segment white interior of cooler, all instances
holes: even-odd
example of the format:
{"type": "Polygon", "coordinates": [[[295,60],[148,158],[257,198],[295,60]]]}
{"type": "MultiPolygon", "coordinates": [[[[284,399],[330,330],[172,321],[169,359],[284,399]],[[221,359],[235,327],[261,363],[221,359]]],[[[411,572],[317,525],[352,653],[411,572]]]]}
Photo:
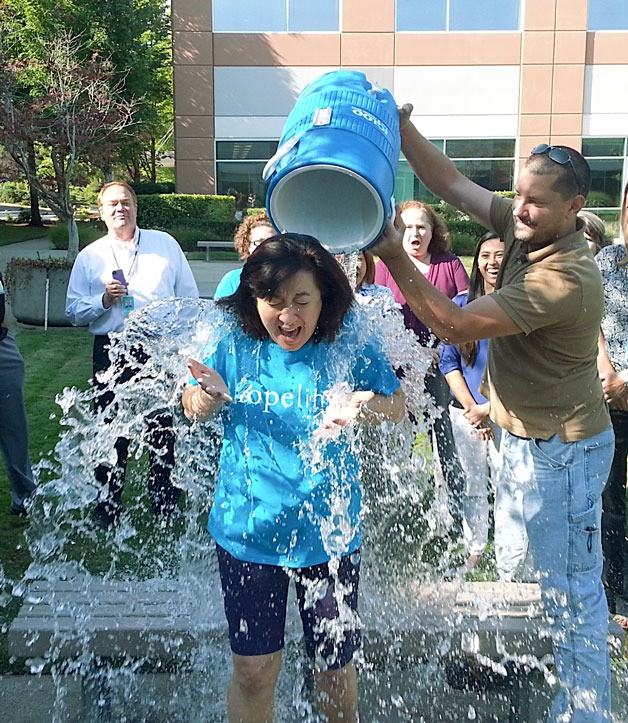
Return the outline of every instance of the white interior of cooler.
{"type": "Polygon", "coordinates": [[[384,220],[384,211],[381,200],[371,184],[353,171],[329,165],[313,165],[294,170],[279,181],[272,192],[270,200],[270,214],[280,231],[308,234],[315,237],[332,253],[356,251],[373,242],[381,230],[384,220]]]}

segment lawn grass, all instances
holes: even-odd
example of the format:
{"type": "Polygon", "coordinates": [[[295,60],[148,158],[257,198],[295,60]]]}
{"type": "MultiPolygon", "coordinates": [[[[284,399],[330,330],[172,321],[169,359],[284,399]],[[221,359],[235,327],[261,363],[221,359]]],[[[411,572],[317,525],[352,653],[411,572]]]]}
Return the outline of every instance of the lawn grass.
{"type": "MultiPolygon", "coordinates": [[[[31,328],[19,330],[16,341],[25,360],[26,371],[25,400],[29,425],[31,458],[34,463],[51,453],[57,441],[59,432],[59,408],[55,402],[55,396],[68,386],[86,387],[91,374],[91,360],[92,336],[84,329],[42,329],[31,328]]],[[[9,515],[10,498],[7,478],[4,465],[0,465],[0,584],[4,575],[6,582],[20,580],[30,562],[25,536],[29,520],[9,515]]],[[[19,601],[15,598],[5,607],[0,607],[0,629],[4,631],[19,609],[19,601]]],[[[0,673],[11,669],[7,648],[6,633],[0,636],[0,673]]],[[[4,592],[10,592],[9,586],[4,592]]]]}
{"type": "Polygon", "coordinates": [[[0,246],[3,246],[30,240],[49,236],[52,226],[34,227],[27,224],[0,223],[0,246]]]}
{"type": "MultiPolygon", "coordinates": [[[[34,328],[21,330],[17,336],[17,342],[25,361],[26,370],[25,401],[29,425],[30,441],[29,447],[32,461],[36,462],[51,453],[58,439],[59,429],[59,408],[55,402],[55,396],[68,386],[86,387],[91,374],[91,360],[92,336],[85,329],[50,329],[46,331],[34,328]]],[[[0,469],[0,562],[7,577],[15,580],[22,576],[29,562],[24,542],[23,533],[27,523],[22,519],[9,515],[10,498],[6,473],[3,464],[0,469]]]]}

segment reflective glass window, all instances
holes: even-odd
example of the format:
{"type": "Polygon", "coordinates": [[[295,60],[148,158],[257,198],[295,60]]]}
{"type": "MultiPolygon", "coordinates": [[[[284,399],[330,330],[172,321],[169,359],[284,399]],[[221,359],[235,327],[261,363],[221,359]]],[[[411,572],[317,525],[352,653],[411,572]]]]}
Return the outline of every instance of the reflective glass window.
{"type": "Polygon", "coordinates": [[[213,0],[213,27],[215,31],[232,32],[263,32],[286,31],[286,0],[213,0]]]}
{"type": "Polygon", "coordinates": [[[514,31],[519,29],[520,0],[475,0],[471,2],[467,0],[396,0],[396,31],[514,31]]]}
{"type": "Polygon", "coordinates": [[[263,181],[261,176],[265,163],[261,161],[245,162],[221,161],[216,164],[216,190],[217,194],[236,195],[238,207],[264,207],[267,187],[267,182],[263,181]]]}
{"type": "Polygon", "coordinates": [[[339,31],[339,0],[270,0],[213,0],[213,27],[215,32],[298,32],[339,31]]]}
{"type": "Polygon", "coordinates": [[[625,138],[592,138],[590,139],[583,139],[582,144],[582,154],[586,157],[615,156],[624,156],[625,138]]]}
{"type": "Polygon", "coordinates": [[[396,7],[396,29],[399,31],[442,31],[446,30],[447,24],[447,0],[423,0],[419,2],[416,0],[397,0],[396,7]]]}
{"type": "Polygon", "coordinates": [[[259,140],[237,139],[238,140],[216,141],[216,193],[236,196],[238,208],[251,207],[260,207],[264,205],[268,183],[262,180],[262,171],[268,160],[276,152],[278,145],[278,140],[259,140]]]}
{"type": "Polygon", "coordinates": [[[247,160],[251,159],[260,160],[267,160],[277,151],[278,141],[272,141],[234,140],[236,141],[218,141],[216,144],[216,158],[220,160],[247,160]]]}
{"type": "Polygon", "coordinates": [[[610,159],[592,158],[587,158],[592,172],[591,189],[587,199],[586,207],[620,207],[622,195],[622,180],[623,158],[610,159]]]}
{"type": "Polygon", "coordinates": [[[331,32],[339,30],[339,0],[289,0],[287,30],[291,32],[309,32],[324,31],[331,32]]]}
{"type": "Polygon", "coordinates": [[[446,153],[451,158],[484,158],[509,157],[514,158],[515,150],[515,139],[455,139],[446,141],[446,153]]]}
{"type": "Polygon", "coordinates": [[[625,0],[588,0],[588,19],[587,26],[589,31],[604,30],[628,30],[628,2],[625,0]]]}
{"type": "Polygon", "coordinates": [[[475,0],[471,3],[467,0],[449,0],[449,21],[448,30],[455,31],[514,31],[519,29],[519,0],[501,0],[497,2],[493,0],[475,0]]]}
{"type": "MultiPolygon", "coordinates": [[[[462,173],[480,185],[492,191],[500,191],[511,190],[513,186],[515,139],[456,139],[454,140],[432,140],[433,144],[445,151],[462,173]]],[[[429,203],[435,203],[439,200],[416,178],[406,159],[402,158],[399,163],[396,179],[394,194],[397,202],[413,199],[417,199],[429,203]]]]}

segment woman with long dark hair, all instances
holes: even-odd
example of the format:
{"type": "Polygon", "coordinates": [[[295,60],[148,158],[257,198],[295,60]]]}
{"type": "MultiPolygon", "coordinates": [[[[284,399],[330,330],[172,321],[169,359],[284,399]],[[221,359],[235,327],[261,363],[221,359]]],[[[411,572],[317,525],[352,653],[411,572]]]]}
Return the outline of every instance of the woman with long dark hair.
{"type": "MultiPolygon", "coordinates": [[[[489,418],[489,401],[479,390],[486,366],[488,341],[480,340],[457,345],[443,345],[439,367],[451,389],[450,416],[459,458],[465,474],[465,487],[463,501],[463,520],[465,541],[468,554],[468,567],[475,568],[482,557],[488,540],[489,518],[488,492],[490,483],[494,484],[497,465],[499,431],[489,418]]],[[[481,237],[475,248],[468,292],[463,292],[454,297],[453,301],[460,307],[494,290],[504,252],[504,243],[494,232],[488,232],[481,237]]],[[[498,562],[499,577],[508,576],[498,562]]]]}
{"type": "Polygon", "coordinates": [[[396,375],[376,342],[361,337],[351,310],[354,294],[338,262],[313,237],[284,233],[267,240],[254,251],[244,265],[236,293],[217,302],[226,312],[225,335],[201,362],[190,359],[187,363],[194,379],[183,392],[183,406],[187,417],[202,420],[221,412],[224,425],[220,470],[208,527],[216,543],[234,670],[228,688],[229,721],[271,722],[276,682],[281,663],[288,585],[294,578],[307,651],[313,665],[320,706],[329,721],[357,721],[357,678],[353,659],[360,645],[357,610],[360,551],[361,494],[359,480],[359,448],[352,444],[356,425],[402,420],[405,409],[404,396],[396,375]]]}

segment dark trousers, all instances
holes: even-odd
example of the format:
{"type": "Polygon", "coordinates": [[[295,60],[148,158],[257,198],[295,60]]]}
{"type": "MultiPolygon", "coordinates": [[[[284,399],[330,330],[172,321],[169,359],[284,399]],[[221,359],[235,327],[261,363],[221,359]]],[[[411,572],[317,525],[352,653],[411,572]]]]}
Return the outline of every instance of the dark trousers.
{"type": "Polygon", "coordinates": [[[0,448],[5,464],[10,488],[11,504],[14,509],[20,508],[35,489],[29,455],[28,423],[24,401],[25,368],[23,359],[13,337],[8,336],[0,340],[0,448]]]}
{"type": "Polygon", "coordinates": [[[450,391],[446,379],[439,370],[429,370],[425,377],[425,387],[442,413],[433,423],[433,430],[443,475],[446,483],[448,494],[448,509],[453,520],[455,527],[462,533],[462,504],[465,485],[464,474],[458,456],[449,414],[450,391]]]}
{"type": "Polygon", "coordinates": [[[615,435],[615,450],[609,477],[602,496],[603,507],[602,518],[602,542],[604,561],[603,579],[611,614],[616,612],[616,598],[624,594],[624,557],[626,530],[626,491],[628,444],[628,412],[611,409],[611,419],[615,435]]]}
{"type": "MultiPolygon", "coordinates": [[[[170,478],[175,461],[174,456],[175,438],[172,415],[164,412],[146,418],[149,463],[148,476],[148,494],[155,514],[170,514],[175,508],[181,491],[171,483],[170,478]]],[[[129,440],[124,437],[117,437],[115,444],[117,459],[115,466],[100,464],[95,471],[96,480],[107,488],[98,506],[100,512],[113,519],[120,515],[121,507],[121,499],[128,456],[129,440]]],[[[96,411],[110,410],[109,421],[116,412],[115,393],[97,380],[97,374],[110,368],[111,362],[108,352],[110,341],[108,336],[94,336],[93,359],[94,387],[101,392],[95,400],[96,411]]],[[[132,347],[127,357],[122,360],[114,377],[113,383],[124,383],[136,376],[147,361],[147,356],[140,346],[132,347]]]]}

